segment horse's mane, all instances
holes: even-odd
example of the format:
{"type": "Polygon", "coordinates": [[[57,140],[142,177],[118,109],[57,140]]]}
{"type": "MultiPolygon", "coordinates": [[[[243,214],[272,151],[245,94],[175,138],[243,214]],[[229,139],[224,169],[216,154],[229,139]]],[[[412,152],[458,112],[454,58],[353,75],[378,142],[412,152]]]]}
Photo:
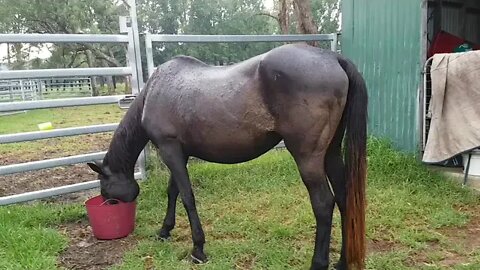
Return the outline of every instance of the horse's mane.
{"type": "Polygon", "coordinates": [[[108,150],[103,162],[112,172],[122,172],[133,173],[135,163],[139,154],[148,141],[146,133],[141,124],[142,117],[146,94],[148,86],[140,93],[133,102],[114,133],[108,150]]]}

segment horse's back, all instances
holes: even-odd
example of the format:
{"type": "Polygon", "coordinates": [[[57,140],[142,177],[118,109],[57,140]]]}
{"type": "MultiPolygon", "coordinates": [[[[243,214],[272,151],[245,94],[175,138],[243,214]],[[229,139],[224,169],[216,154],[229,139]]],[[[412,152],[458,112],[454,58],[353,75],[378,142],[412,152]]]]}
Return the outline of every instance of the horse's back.
{"type": "Polygon", "coordinates": [[[143,121],[146,128],[156,132],[160,132],[165,136],[174,137],[181,141],[186,151],[190,155],[217,162],[232,163],[248,160],[267,151],[280,141],[280,137],[272,133],[274,129],[274,120],[266,108],[259,90],[262,87],[258,77],[258,65],[262,56],[255,57],[231,66],[209,66],[194,58],[181,56],[173,59],[159,66],[149,81],[148,92],[145,104],[143,121]]]}

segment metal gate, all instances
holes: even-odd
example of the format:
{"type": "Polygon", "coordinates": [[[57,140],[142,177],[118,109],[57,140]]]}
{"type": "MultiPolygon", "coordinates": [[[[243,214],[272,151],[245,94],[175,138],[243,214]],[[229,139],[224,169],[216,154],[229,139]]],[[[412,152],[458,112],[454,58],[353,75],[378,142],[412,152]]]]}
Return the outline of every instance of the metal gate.
{"type": "MultiPolygon", "coordinates": [[[[49,78],[54,77],[113,76],[131,76],[132,82],[132,95],[138,94],[143,85],[140,51],[136,13],[135,0],[129,0],[130,8],[129,26],[124,25],[124,34],[112,35],[90,34],[0,34],[0,43],[110,43],[127,45],[128,49],[127,53],[128,65],[124,67],[78,68],[31,70],[0,71],[0,80],[49,78]]],[[[18,102],[0,103],[0,112],[8,112],[39,109],[64,107],[119,103],[126,98],[122,95],[109,96],[74,98],[18,102]]],[[[0,135],[0,144],[31,141],[43,139],[105,132],[114,131],[118,125],[117,123],[67,128],[46,131],[28,132],[12,134],[0,135]]],[[[68,165],[102,159],[106,152],[93,153],[15,164],[0,166],[0,176],[5,175],[68,165]]],[[[2,197],[0,199],[0,205],[4,205],[38,199],[99,187],[99,180],[86,182],[2,197]]],[[[138,160],[140,169],[135,175],[136,179],[145,177],[145,155],[143,151],[138,160]]],[[[122,21],[127,22],[124,17],[122,21]]]]}

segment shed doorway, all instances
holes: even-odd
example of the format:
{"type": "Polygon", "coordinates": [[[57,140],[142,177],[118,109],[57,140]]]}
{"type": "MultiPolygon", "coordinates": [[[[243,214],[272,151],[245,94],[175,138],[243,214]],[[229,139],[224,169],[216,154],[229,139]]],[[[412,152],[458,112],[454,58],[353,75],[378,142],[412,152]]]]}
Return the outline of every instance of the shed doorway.
{"type": "MultiPolygon", "coordinates": [[[[429,58],[436,53],[452,53],[480,49],[480,1],[476,0],[428,0],[424,17],[426,29],[423,42],[424,50],[424,55],[423,59],[424,63],[423,82],[422,92],[420,97],[421,127],[421,150],[423,154],[428,136],[430,126],[431,116],[428,109],[430,105],[431,91],[430,64],[429,58]]],[[[440,165],[459,167],[463,166],[461,157],[456,157],[440,165]]]]}

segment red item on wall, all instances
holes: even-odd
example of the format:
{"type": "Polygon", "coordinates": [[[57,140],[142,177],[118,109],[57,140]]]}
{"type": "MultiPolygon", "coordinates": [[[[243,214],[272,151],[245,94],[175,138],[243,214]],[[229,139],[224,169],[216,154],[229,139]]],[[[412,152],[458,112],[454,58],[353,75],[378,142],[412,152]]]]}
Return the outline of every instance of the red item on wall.
{"type": "Polygon", "coordinates": [[[480,45],[478,44],[473,44],[470,42],[457,36],[456,36],[444,31],[440,31],[436,36],[430,47],[428,54],[428,57],[430,57],[437,53],[450,53],[454,52],[455,48],[462,44],[466,42],[472,44],[473,49],[476,50],[480,49],[480,45]]]}

